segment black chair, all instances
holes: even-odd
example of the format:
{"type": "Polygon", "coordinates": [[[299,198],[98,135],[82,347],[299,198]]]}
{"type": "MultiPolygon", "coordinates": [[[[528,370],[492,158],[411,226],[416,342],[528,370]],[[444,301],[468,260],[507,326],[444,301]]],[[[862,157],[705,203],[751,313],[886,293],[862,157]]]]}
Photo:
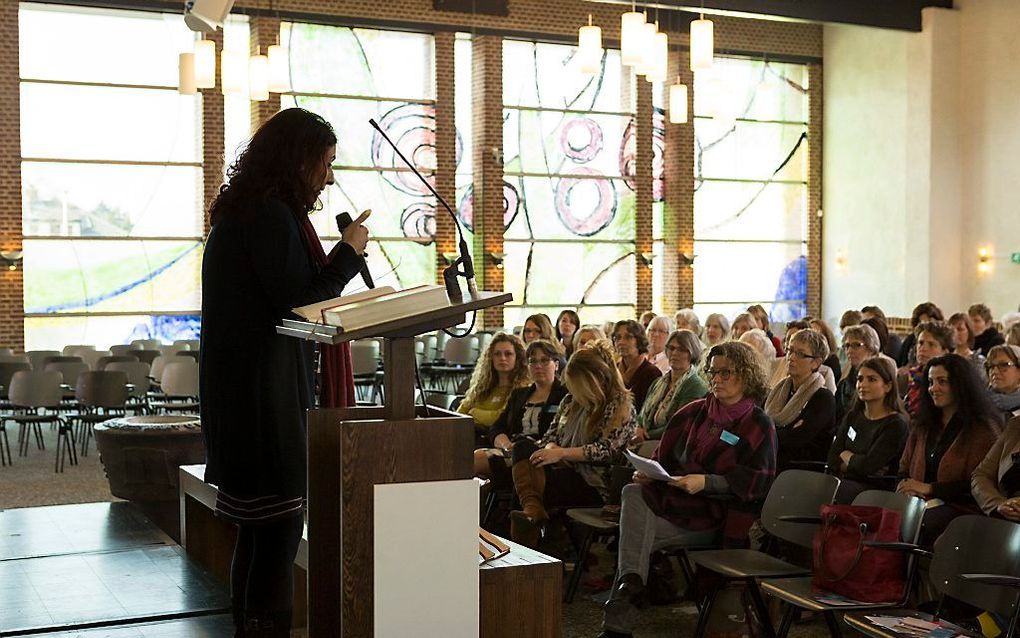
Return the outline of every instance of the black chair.
{"type": "MultiPolygon", "coordinates": [[[[946,597],[1010,618],[1008,629],[1000,638],[1017,638],[1020,634],[1020,545],[1020,526],[1013,522],[968,514],[952,520],[944,532],[935,542],[933,552],[926,552],[916,545],[901,543],[895,547],[919,557],[930,557],[929,579],[940,594],[939,608],[934,615],[914,610],[883,611],[883,615],[914,617],[932,621],[940,617],[943,604],[946,597]]],[[[847,614],[844,619],[854,630],[873,638],[901,638],[902,635],[885,628],[876,626],[866,619],[868,612],[847,614]]],[[[957,635],[976,636],[962,628],[949,624],[957,635]]]]}
{"type": "MultiPolygon", "coordinates": [[[[786,638],[793,623],[804,609],[821,613],[833,638],[838,638],[841,634],[835,613],[861,609],[876,610],[904,606],[911,589],[910,585],[916,568],[916,561],[911,555],[906,568],[906,585],[902,601],[887,603],[866,603],[831,605],[817,600],[828,596],[813,589],[811,576],[783,579],[770,579],[761,582],[761,588],[767,593],[787,603],[777,634],[777,638],[786,638]]],[[[924,511],[924,501],[918,498],[888,491],[870,490],[861,493],[854,501],[853,505],[870,505],[898,511],[902,514],[900,538],[908,544],[915,543],[920,532],[924,511]]]]}
{"type": "MultiPolygon", "coordinates": [[[[771,487],[762,508],[761,523],[771,537],[802,548],[811,548],[818,525],[817,519],[821,506],[831,503],[839,484],[839,479],[831,475],[803,470],[787,470],[779,475],[771,487]]],[[[764,552],[750,549],[718,549],[692,553],[690,560],[697,565],[699,571],[705,570],[713,576],[698,606],[700,611],[695,636],[700,638],[704,636],[714,603],[720,590],[729,583],[738,582],[745,585],[765,630],[771,634],[772,628],[767,609],[762,598],[758,583],[763,578],[792,578],[810,573],[810,568],[797,565],[764,552]]]]}

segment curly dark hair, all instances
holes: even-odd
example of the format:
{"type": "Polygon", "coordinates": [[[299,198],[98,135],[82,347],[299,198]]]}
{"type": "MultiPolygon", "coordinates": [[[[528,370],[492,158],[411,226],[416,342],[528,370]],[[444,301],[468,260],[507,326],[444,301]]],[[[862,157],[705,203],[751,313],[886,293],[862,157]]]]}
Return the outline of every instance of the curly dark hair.
{"type": "Polygon", "coordinates": [[[930,394],[928,381],[931,369],[937,366],[943,368],[947,371],[956,406],[956,412],[965,418],[964,430],[979,424],[984,424],[994,428],[1001,428],[1002,417],[1000,412],[991,401],[989,394],[975,367],[971,362],[957,354],[950,353],[932,358],[924,368],[924,382],[920,384],[919,410],[914,426],[927,430],[942,428],[942,418],[941,409],[935,406],[930,394]]]}
{"type": "Polygon", "coordinates": [[[331,125],[321,116],[300,108],[290,108],[279,112],[261,125],[237,159],[227,170],[227,183],[222,186],[210,209],[211,224],[215,224],[226,215],[243,209],[246,202],[262,199],[272,196],[281,200],[296,213],[307,213],[315,207],[319,193],[318,186],[311,183],[310,176],[321,166],[325,152],[337,143],[337,138],[331,125]]]}

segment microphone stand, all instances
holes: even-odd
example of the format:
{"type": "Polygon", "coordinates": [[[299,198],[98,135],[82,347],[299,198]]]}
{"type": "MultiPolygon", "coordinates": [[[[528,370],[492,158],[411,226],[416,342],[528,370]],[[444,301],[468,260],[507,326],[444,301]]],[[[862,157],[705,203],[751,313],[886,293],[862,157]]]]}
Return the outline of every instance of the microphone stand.
{"type": "Polygon", "coordinates": [[[473,264],[463,232],[462,227],[453,210],[444,199],[420,173],[379,126],[374,119],[369,119],[370,124],[393,149],[400,158],[414,173],[443,206],[452,218],[457,229],[459,238],[457,259],[443,270],[443,277],[448,296],[451,302],[458,303],[463,302],[463,294],[457,277],[463,277],[466,281],[469,295],[473,298],[478,295],[473,264]]]}

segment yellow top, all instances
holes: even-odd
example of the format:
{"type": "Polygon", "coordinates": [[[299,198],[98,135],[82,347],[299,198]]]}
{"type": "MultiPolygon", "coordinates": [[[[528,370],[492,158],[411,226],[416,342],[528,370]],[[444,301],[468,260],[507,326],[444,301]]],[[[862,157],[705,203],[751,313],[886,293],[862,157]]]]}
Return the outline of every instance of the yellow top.
{"type": "Polygon", "coordinates": [[[487,429],[495,422],[507,404],[512,388],[501,386],[497,386],[489,395],[471,405],[461,404],[458,408],[458,412],[471,416],[479,427],[487,429]]]}

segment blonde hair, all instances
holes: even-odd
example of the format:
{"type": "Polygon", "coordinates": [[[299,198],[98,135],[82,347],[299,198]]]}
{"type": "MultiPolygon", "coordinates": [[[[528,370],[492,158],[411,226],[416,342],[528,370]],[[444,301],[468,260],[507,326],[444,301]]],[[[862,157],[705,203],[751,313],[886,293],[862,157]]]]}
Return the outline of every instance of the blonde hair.
{"type": "Polygon", "coordinates": [[[576,331],[573,337],[572,349],[575,353],[580,347],[581,336],[591,335],[597,340],[603,340],[607,339],[605,332],[599,327],[592,325],[586,325],[576,331]]]}
{"type": "Polygon", "coordinates": [[[744,332],[738,340],[738,342],[744,343],[752,347],[762,358],[766,371],[770,371],[773,363],[777,357],[774,345],[763,330],[759,328],[754,328],[744,332]]]}
{"type": "Polygon", "coordinates": [[[575,403],[588,410],[589,414],[586,426],[586,433],[589,438],[595,438],[620,424],[629,417],[633,400],[631,392],[625,387],[623,379],[616,365],[614,349],[608,340],[602,339],[590,343],[584,348],[576,351],[568,363],[563,373],[563,380],[575,403]],[[609,419],[604,419],[604,413],[612,402],[616,403],[615,410],[609,419]],[[598,431],[600,425],[606,429],[602,432],[598,431]]]}
{"type": "Polygon", "coordinates": [[[511,343],[515,354],[515,361],[514,368],[510,371],[511,387],[515,388],[530,383],[524,345],[521,339],[513,335],[502,332],[495,334],[481,354],[475,366],[469,387],[461,404],[461,411],[466,412],[472,408],[476,403],[483,400],[493,392],[499,384],[499,377],[493,366],[491,352],[495,345],[502,343],[511,343]]]}

